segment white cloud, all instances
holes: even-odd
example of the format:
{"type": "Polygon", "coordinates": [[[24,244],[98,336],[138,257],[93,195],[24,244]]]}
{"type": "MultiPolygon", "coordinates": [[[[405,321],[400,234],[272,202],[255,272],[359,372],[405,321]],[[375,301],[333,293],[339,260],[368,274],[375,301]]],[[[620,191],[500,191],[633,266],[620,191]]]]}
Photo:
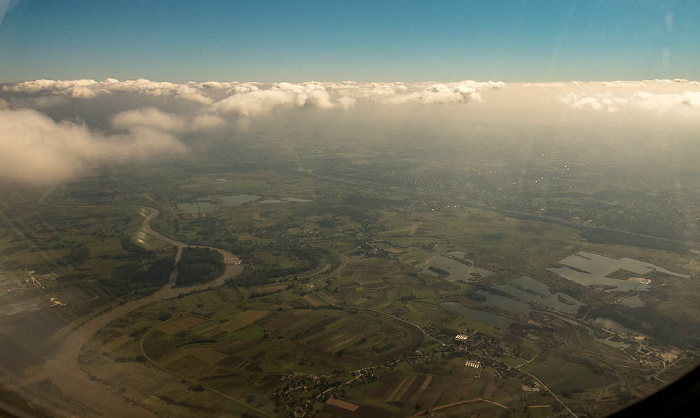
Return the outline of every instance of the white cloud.
{"type": "Polygon", "coordinates": [[[623,109],[638,109],[660,113],[673,112],[686,115],[700,116],[700,92],[694,91],[686,91],[682,93],[669,94],[640,91],[627,96],[617,96],[610,92],[593,94],[582,94],[570,93],[558,97],[560,101],[575,109],[583,109],[597,111],[617,112],[623,109]]]}
{"type": "Polygon", "coordinates": [[[337,101],[337,106],[345,110],[346,110],[353,107],[357,104],[357,100],[355,98],[349,97],[340,97],[337,101]]]}
{"type": "Polygon", "coordinates": [[[326,82],[328,83],[310,82],[293,84],[289,83],[233,83],[227,86],[228,96],[213,104],[211,110],[245,116],[256,116],[283,107],[313,107],[327,109],[348,109],[358,104],[361,100],[379,103],[392,104],[414,103],[427,105],[434,104],[456,104],[482,101],[481,91],[505,88],[505,84],[501,82],[483,82],[467,81],[448,83],[421,83],[408,85],[400,82],[392,83],[360,83],[349,81],[339,83],[326,82]]]}
{"type": "Polygon", "coordinates": [[[28,81],[4,86],[2,90],[17,93],[27,93],[32,94],[41,93],[62,94],[69,95],[73,97],[93,97],[97,95],[99,86],[97,82],[89,79],[71,80],[54,80],[38,79],[40,80],[28,81]]]}
{"type": "Polygon", "coordinates": [[[226,125],[226,121],[218,115],[211,113],[202,113],[189,118],[162,111],[153,107],[147,107],[145,108],[128,110],[117,114],[112,117],[111,122],[112,127],[120,129],[132,130],[136,128],[151,128],[169,132],[190,131],[203,131],[211,129],[219,128],[226,125]]]}
{"type": "Polygon", "coordinates": [[[405,84],[400,82],[392,83],[358,83],[349,81],[345,81],[339,84],[333,83],[329,83],[329,89],[342,97],[348,97],[356,99],[367,99],[373,101],[381,101],[386,98],[392,97],[401,92],[405,92],[409,89],[405,84]]]}
{"type": "Polygon", "coordinates": [[[611,81],[601,82],[600,84],[606,87],[618,87],[623,88],[638,87],[642,87],[646,84],[642,81],[623,81],[617,80],[619,81],[611,81]]]}
{"type": "Polygon", "coordinates": [[[686,91],[681,94],[658,94],[646,92],[639,92],[634,94],[629,100],[630,104],[639,108],[664,113],[670,111],[693,112],[696,116],[700,116],[700,92],[696,91],[686,91]]]}
{"type": "Polygon", "coordinates": [[[3,86],[3,91],[15,93],[65,95],[77,98],[92,98],[102,94],[125,92],[137,93],[152,96],[170,96],[203,104],[210,104],[213,100],[195,85],[166,82],[159,82],[143,79],[121,81],[109,78],[100,82],[88,79],[76,80],[47,80],[43,79],[12,84],[3,86]]]}
{"type": "Polygon", "coordinates": [[[48,80],[44,79],[4,85],[1,91],[6,94],[21,94],[33,96],[37,107],[49,107],[60,104],[59,97],[82,99],[88,99],[103,95],[133,93],[156,97],[172,97],[205,105],[212,105],[211,110],[243,116],[257,116],[282,107],[311,107],[325,109],[348,109],[363,101],[392,104],[410,103],[429,104],[469,103],[481,101],[483,91],[506,87],[502,82],[486,82],[466,81],[446,83],[424,83],[406,84],[401,82],[389,83],[325,82],[279,83],[237,82],[218,82],[214,81],[199,83],[192,82],[182,83],[161,82],[142,79],[120,81],[111,77],[101,81],[88,79],[74,80],[48,80]]]}
{"type": "MultiPolygon", "coordinates": [[[[520,86],[524,87],[547,88],[555,88],[559,89],[567,87],[567,83],[561,82],[549,82],[551,83],[543,82],[528,82],[526,83],[520,83],[520,86]]],[[[573,82],[570,84],[574,85],[578,82],[573,82]]]]}
{"type": "Polygon", "coordinates": [[[555,119],[559,123],[603,122],[596,114],[615,114],[615,118],[660,124],[661,118],[644,118],[645,114],[667,116],[669,126],[687,122],[695,123],[700,114],[700,83],[683,79],[597,82],[522,83],[482,82],[473,81],[408,83],[311,82],[293,83],[229,82],[180,83],[158,82],[143,79],[123,81],[108,79],[101,81],[85,79],[64,81],[40,80],[0,85],[0,176],[35,182],[66,179],[84,170],[92,164],[154,157],[164,153],[184,150],[182,144],[167,132],[198,132],[225,129],[252,124],[250,118],[286,109],[312,108],[337,112],[355,107],[367,118],[409,114],[416,118],[440,117],[466,124],[474,121],[544,123],[555,119]],[[105,121],[126,132],[119,135],[103,135],[80,124],[54,121],[41,113],[25,107],[44,108],[54,117],[85,118],[91,126],[104,126],[105,121]],[[230,115],[239,116],[235,122],[230,115]]]}
{"type": "Polygon", "coordinates": [[[331,99],[330,95],[323,86],[312,86],[314,87],[303,89],[297,89],[296,93],[295,102],[296,105],[301,107],[306,106],[328,109],[334,108],[336,105],[331,99]]]}
{"type": "Polygon", "coordinates": [[[278,108],[289,107],[312,107],[325,109],[340,108],[346,109],[353,106],[356,101],[351,97],[344,97],[338,94],[331,95],[328,88],[327,84],[312,82],[295,84],[283,82],[264,85],[257,85],[250,83],[243,83],[231,86],[228,90],[229,96],[213,104],[211,110],[243,116],[255,116],[266,113],[278,108]]]}
{"type": "Polygon", "coordinates": [[[604,93],[592,95],[569,93],[559,97],[559,100],[564,103],[575,109],[581,109],[597,111],[605,111],[613,113],[620,110],[620,105],[626,103],[626,100],[618,98],[611,93],[604,93]]]}
{"type": "Polygon", "coordinates": [[[38,109],[44,109],[48,108],[57,107],[68,103],[67,97],[61,96],[52,95],[50,96],[44,96],[36,97],[34,101],[34,107],[38,109]]]}
{"type": "Polygon", "coordinates": [[[194,130],[205,130],[217,128],[225,125],[226,121],[217,115],[211,114],[202,114],[194,117],[191,127],[194,130]]]}
{"type": "Polygon", "coordinates": [[[175,115],[163,112],[155,108],[148,108],[136,109],[122,112],[114,116],[111,121],[114,127],[122,129],[132,129],[136,127],[149,127],[167,131],[173,131],[182,130],[185,126],[184,121],[179,117],[175,115]]]}
{"type": "Polygon", "coordinates": [[[0,110],[0,177],[33,183],[44,183],[64,180],[72,177],[84,170],[91,164],[150,159],[159,155],[184,151],[184,146],[171,135],[146,127],[134,127],[128,134],[108,136],[93,132],[83,125],[67,122],[56,122],[35,110],[24,109],[22,110],[0,110]]]}
{"type": "Polygon", "coordinates": [[[236,94],[247,93],[260,90],[257,83],[242,83],[232,82],[228,83],[227,94],[236,94]]]}
{"type": "Polygon", "coordinates": [[[213,129],[221,127],[225,125],[226,121],[216,114],[208,113],[199,114],[189,118],[170,113],[164,112],[156,108],[151,107],[147,108],[134,109],[119,113],[112,117],[111,122],[112,127],[119,129],[132,130],[136,128],[143,127],[153,128],[163,131],[175,132],[184,131],[199,131],[213,129]]]}
{"type": "Polygon", "coordinates": [[[402,95],[396,95],[386,98],[384,102],[391,103],[408,103],[413,102],[423,104],[440,104],[478,102],[482,101],[481,95],[475,87],[467,84],[462,84],[449,86],[445,84],[434,84],[420,91],[402,95]]]}
{"type": "Polygon", "coordinates": [[[266,113],[278,107],[289,106],[294,103],[294,94],[287,91],[277,90],[257,90],[249,92],[235,94],[213,104],[212,110],[236,114],[242,116],[256,116],[263,113],[266,113]]]}
{"type": "Polygon", "coordinates": [[[114,103],[126,103],[126,109],[137,108],[119,114],[112,119],[113,126],[121,128],[148,126],[167,131],[200,130],[225,126],[225,116],[254,117],[284,109],[303,108],[334,109],[343,110],[368,104],[392,106],[402,105],[443,106],[476,106],[480,109],[521,109],[524,115],[536,101],[538,105],[563,104],[575,109],[612,113],[633,109],[661,112],[693,113],[696,106],[695,91],[700,83],[683,79],[661,80],[584,82],[524,83],[483,82],[475,81],[405,83],[401,82],[361,83],[352,81],[332,82],[270,83],[226,81],[191,82],[181,83],[161,82],[142,79],[122,81],[110,78],[101,81],[89,80],[38,80],[1,86],[0,97],[6,99],[10,107],[54,108],[72,103],[70,99],[85,100],[102,95],[116,98],[114,103]],[[129,98],[121,102],[115,101],[121,93],[138,94],[151,97],[162,97],[163,101],[147,100],[147,106],[168,107],[170,114],[152,108],[138,108],[139,99],[129,98]],[[172,97],[189,103],[173,104],[172,97]]]}

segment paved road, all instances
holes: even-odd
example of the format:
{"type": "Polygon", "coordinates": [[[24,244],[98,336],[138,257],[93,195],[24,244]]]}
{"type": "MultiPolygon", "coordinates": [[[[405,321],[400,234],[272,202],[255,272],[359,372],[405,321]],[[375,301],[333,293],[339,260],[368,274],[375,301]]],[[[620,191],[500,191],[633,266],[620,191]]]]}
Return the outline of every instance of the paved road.
{"type": "MultiPolygon", "coordinates": [[[[239,274],[242,269],[240,264],[229,263],[221,276],[210,282],[195,286],[180,288],[172,287],[178,277],[176,268],[171,275],[168,285],[151,295],[120,305],[93,318],[68,334],[60,344],[53,358],[47,361],[45,365],[46,374],[61,391],[105,417],[122,417],[137,418],[155,416],[149,411],[132,403],[108,390],[106,386],[94,380],[90,380],[88,376],[78,365],[78,356],[84,344],[98,331],[109,323],[137,309],[155,302],[176,297],[180,294],[196,290],[201,290],[222,285],[226,280],[239,274]]],[[[177,247],[176,263],[180,258],[185,244],[167,237],[151,229],[149,222],[159,214],[156,208],[140,207],[144,217],[142,225],[143,231],[161,240],[177,247]]],[[[197,246],[218,251],[228,261],[239,260],[236,256],[227,251],[213,247],[197,246]]],[[[42,196],[39,203],[46,205],[55,206],[44,202],[51,190],[42,196]]]]}

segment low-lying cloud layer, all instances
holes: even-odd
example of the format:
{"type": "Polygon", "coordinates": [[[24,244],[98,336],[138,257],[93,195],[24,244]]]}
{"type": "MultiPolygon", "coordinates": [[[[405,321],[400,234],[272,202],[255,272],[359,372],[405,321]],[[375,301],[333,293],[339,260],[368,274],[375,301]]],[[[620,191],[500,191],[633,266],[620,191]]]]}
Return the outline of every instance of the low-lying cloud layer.
{"type": "Polygon", "coordinates": [[[184,129],[184,121],[176,115],[163,112],[155,108],[151,107],[150,108],[134,109],[119,113],[112,118],[111,122],[114,127],[120,129],[131,129],[139,127],[148,127],[158,129],[165,131],[176,131],[184,129]]]}
{"type": "Polygon", "coordinates": [[[185,100],[207,104],[211,103],[211,98],[205,95],[192,83],[180,84],[168,82],[159,82],[142,79],[121,81],[112,78],[108,78],[103,81],[97,81],[89,79],[71,80],[39,80],[22,82],[4,86],[2,91],[13,93],[37,94],[46,95],[65,95],[75,98],[92,98],[105,94],[130,92],[154,96],[170,96],[185,100]]]}
{"type": "MultiPolygon", "coordinates": [[[[38,80],[2,85],[1,96],[33,98],[37,109],[66,104],[60,97],[89,100],[97,97],[112,96],[117,101],[120,94],[136,94],[146,97],[179,100],[199,105],[202,114],[253,117],[263,115],[279,109],[293,108],[348,109],[362,103],[395,105],[402,104],[439,105],[481,103],[492,91],[501,90],[520,92],[538,88],[534,95],[555,97],[563,104],[575,109],[617,112],[628,106],[642,110],[663,111],[681,110],[682,106],[697,107],[700,82],[681,80],[617,81],[603,82],[516,83],[464,81],[459,82],[393,83],[319,82],[288,83],[230,82],[196,82],[178,83],[151,81],[144,79],[121,81],[110,78],[100,81],[87,79],[75,80],[38,80]]],[[[142,122],[150,125],[167,124],[166,130],[173,130],[173,121],[167,122],[160,115],[149,109],[150,114],[142,122]]],[[[220,126],[222,121],[200,116],[201,126],[220,126]]],[[[123,123],[129,124],[129,118],[137,118],[136,113],[120,116],[127,119],[113,121],[117,126],[123,123]]],[[[528,106],[524,100],[521,105],[528,106]]]]}
{"type": "Polygon", "coordinates": [[[626,107],[634,108],[659,113],[673,112],[683,114],[690,116],[696,115],[700,110],[700,91],[686,91],[682,93],[672,94],[665,94],[646,92],[642,91],[626,96],[620,96],[610,92],[593,94],[593,95],[570,93],[560,96],[560,100],[564,103],[575,109],[581,109],[599,111],[605,111],[613,113],[617,112],[626,107]]]}
{"type": "Polygon", "coordinates": [[[700,83],[685,80],[531,83],[480,82],[476,81],[408,83],[309,82],[297,83],[221,82],[196,82],[178,83],[151,81],[143,79],[122,81],[109,78],[102,81],[88,80],[39,80],[0,85],[0,176],[31,182],[67,179],[94,164],[149,159],[171,152],[182,152],[185,146],[175,137],[206,135],[207,131],[237,130],[246,128],[251,120],[273,118],[290,123],[305,124],[304,116],[309,109],[334,115],[344,112],[356,112],[359,121],[393,115],[394,119],[411,118],[412,123],[424,121],[440,126],[440,118],[463,124],[464,130],[484,122],[516,125],[520,123],[558,124],[591,120],[595,123],[617,122],[671,124],[700,120],[700,83]],[[283,118],[281,112],[295,112],[293,118],[283,118]]]}
{"type": "Polygon", "coordinates": [[[89,165],[97,163],[114,163],[123,161],[146,160],[162,154],[183,152],[185,148],[177,139],[168,134],[144,126],[132,127],[128,134],[116,135],[105,135],[92,131],[85,126],[69,122],[56,122],[35,110],[23,109],[21,110],[0,110],[0,177],[32,183],[43,183],[66,180],[78,174],[89,165]]]}
{"type": "Polygon", "coordinates": [[[395,104],[411,103],[428,104],[449,104],[481,101],[481,91],[505,88],[505,84],[501,82],[482,82],[468,81],[444,83],[422,83],[406,84],[399,82],[394,83],[318,82],[290,83],[226,82],[182,83],[159,82],[142,79],[122,81],[110,78],[103,81],[86,79],[76,80],[37,80],[5,85],[1,88],[4,93],[36,96],[44,98],[65,96],[86,99],[122,93],[134,93],[156,97],[168,97],[207,105],[210,110],[246,116],[256,116],[280,107],[313,107],[325,109],[347,109],[354,106],[358,100],[395,104]]]}

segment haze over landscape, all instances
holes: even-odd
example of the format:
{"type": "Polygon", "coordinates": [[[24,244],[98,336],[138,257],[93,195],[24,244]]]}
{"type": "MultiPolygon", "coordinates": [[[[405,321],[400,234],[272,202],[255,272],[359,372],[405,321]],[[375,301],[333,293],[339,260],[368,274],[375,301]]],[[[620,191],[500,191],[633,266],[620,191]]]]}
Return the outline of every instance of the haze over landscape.
{"type": "MultiPolygon", "coordinates": [[[[397,130],[392,121],[409,119],[415,124],[442,122],[435,136],[444,136],[450,131],[463,136],[477,123],[510,125],[515,133],[523,123],[577,130],[581,126],[594,127],[601,136],[619,124],[636,122],[620,140],[644,141],[655,137],[648,131],[696,133],[700,116],[700,82],[684,80],[530,83],[479,82],[475,81],[408,83],[309,82],[297,83],[226,82],[178,83],[149,81],[144,79],[121,81],[110,79],[100,81],[86,80],[40,80],[9,84],[2,86],[3,108],[0,112],[2,176],[32,182],[46,182],[67,179],[94,163],[146,159],[186,152],[187,148],[178,137],[205,136],[210,133],[247,131],[252,125],[294,116],[291,125],[313,124],[319,130],[344,130],[343,120],[359,118],[367,125],[378,123],[397,130]]],[[[490,141],[487,134],[480,141],[490,141]]]]}
{"type": "Polygon", "coordinates": [[[314,1],[108,2],[0,0],[0,410],[31,416],[485,416],[490,417],[605,416],[661,389],[697,365],[700,354],[700,49],[700,5],[695,2],[493,1],[314,1]]]}

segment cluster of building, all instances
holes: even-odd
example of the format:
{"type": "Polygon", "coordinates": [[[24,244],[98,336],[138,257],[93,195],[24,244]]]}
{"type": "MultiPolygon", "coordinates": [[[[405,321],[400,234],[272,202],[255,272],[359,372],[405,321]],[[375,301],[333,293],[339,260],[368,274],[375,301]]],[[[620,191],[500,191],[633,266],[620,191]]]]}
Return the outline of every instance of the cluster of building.
{"type": "Polygon", "coordinates": [[[479,369],[483,366],[482,365],[481,362],[477,361],[466,361],[465,366],[474,368],[479,369]]]}
{"type": "Polygon", "coordinates": [[[521,387],[522,391],[527,392],[540,392],[541,390],[538,383],[534,382],[533,384],[529,385],[522,385],[521,387]]]}
{"type": "Polygon", "coordinates": [[[44,289],[44,286],[39,279],[46,280],[55,280],[57,276],[54,274],[46,274],[35,277],[34,271],[0,271],[0,296],[21,294],[36,289],[44,289]]]}

